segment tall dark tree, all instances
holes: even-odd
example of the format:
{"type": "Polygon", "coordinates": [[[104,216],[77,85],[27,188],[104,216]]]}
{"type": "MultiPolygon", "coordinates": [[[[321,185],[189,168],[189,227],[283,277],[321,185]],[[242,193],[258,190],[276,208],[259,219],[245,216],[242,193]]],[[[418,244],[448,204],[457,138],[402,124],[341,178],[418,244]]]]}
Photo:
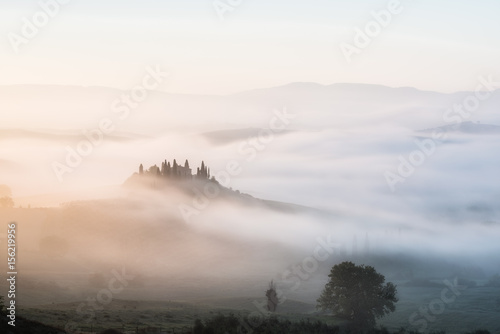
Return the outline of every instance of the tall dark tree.
{"type": "Polygon", "coordinates": [[[205,161],[202,161],[200,171],[200,177],[205,178],[206,176],[206,168],[204,162],[205,161]]]}
{"type": "Polygon", "coordinates": [[[178,176],[178,166],[176,160],[174,159],[173,163],[172,172],[172,176],[175,178],[179,177],[178,176]]]}
{"type": "Polygon", "coordinates": [[[396,296],[397,292],[395,285],[389,282],[384,285],[385,277],[378,273],[372,266],[356,265],[351,262],[342,262],[332,268],[328,278],[330,278],[317,302],[317,308],[324,310],[331,310],[335,316],[351,321],[353,325],[364,328],[373,327],[378,319],[391,312],[395,312],[395,304],[398,300],[396,296]]]}
{"type": "Polygon", "coordinates": [[[267,303],[267,307],[268,311],[272,312],[276,311],[279,300],[277,295],[276,286],[272,280],[269,285],[269,287],[267,291],[266,292],[266,296],[268,301],[267,303]]]}
{"type": "Polygon", "coordinates": [[[189,163],[187,159],[186,160],[184,166],[185,168],[189,168],[189,163]]]}
{"type": "Polygon", "coordinates": [[[169,161],[168,163],[167,161],[166,172],[166,176],[169,177],[171,176],[172,172],[172,168],[169,161]]]}
{"type": "Polygon", "coordinates": [[[139,169],[139,174],[143,174],[144,169],[142,164],[140,164],[139,169]]]}

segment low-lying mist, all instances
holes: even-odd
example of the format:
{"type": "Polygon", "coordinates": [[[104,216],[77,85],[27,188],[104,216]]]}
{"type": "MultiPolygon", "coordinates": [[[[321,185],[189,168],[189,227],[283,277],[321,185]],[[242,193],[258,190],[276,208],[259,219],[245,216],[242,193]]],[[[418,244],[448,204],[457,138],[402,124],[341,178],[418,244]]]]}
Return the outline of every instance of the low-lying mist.
{"type": "MultiPolygon", "coordinates": [[[[415,277],[438,278],[456,275],[484,278],[500,272],[500,208],[498,204],[500,181],[497,175],[500,166],[498,133],[481,133],[480,121],[495,121],[496,98],[471,119],[478,133],[448,132],[445,138],[436,138],[432,131],[418,131],[446,125],[442,117],[448,102],[463,99],[463,94],[438,96],[432,93],[404,90],[404,99],[394,97],[390,90],[371,94],[367,100],[354,99],[343,86],[330,101],[331,92],[314,95],[317,99],[310,105],[302,94],[291,95],[287,87],[277,92],[255,92],[227,97],[197,97],[157,95],[122,124],[116,121],[116,130],[107,135],[84,156],[68,158],[68,148],[76,151],[80,142],[87,139],[80,131],[93,129],[106,114],[95,109],[80,122],[64,117],[50,130],[48,122],[33,132],[34,122],[16,136],[0,137],[0,183],[11,187],[16,209],[0,209],[3,221],[18,221],[19,227],[21,285],[26,287],[23,301],[35,304],[51,301],[50,291],[57,291],[59,300],[78,300],[107,282],[114,270],[125,270],[136,277],[122,296],[140,299],[183,299],[219,296],[259,295],[272,278],[284,287],[292,285],[291,273],[296,266],[311,265],[308,275],[297,290],[288,291],[291,297],[311,301],[320,290],[332,265],[346,259],[373,265],[390,278],[404,277],[411,270],[415,277]],[[164,159],[182,164],[188,159],[192,169],[204,162],[223,187],[219,195],[209,196],[201,182],[163,183],[154,189],[122,184],[140,167],[159,166],[164,159]],[[319,246],[326,259],[312,263],[319,246]],[[55,172],[54,161],[69,167],[55,172]],[[182,112],[171,111],[182,104],[182,112]]],[[[99,99],[89,104],[95,108],[103,108],[113,101],[99,95],[99,99]]],[[[87,90],[85,94],[92,96],[98,89],[87,90]]],[[[24,110],[21,115],[31,115],[34,111],[24,110]]]]}

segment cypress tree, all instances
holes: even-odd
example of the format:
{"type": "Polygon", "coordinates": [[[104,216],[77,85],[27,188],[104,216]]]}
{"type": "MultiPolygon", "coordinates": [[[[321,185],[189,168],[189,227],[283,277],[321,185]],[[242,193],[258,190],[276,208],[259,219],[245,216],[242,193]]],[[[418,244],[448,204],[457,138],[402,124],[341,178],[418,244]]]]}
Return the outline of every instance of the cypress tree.
{"type": "Polygon", "coordinates": [[[172,171],[173,173],[173,177],[176,178],[178,177],[178,172],[177,168],[178,166],[176,160],[174,159],[173,163],[173,167],[172,171]]]}
{"type": "Polygon", "coordinates": [[[166,176],[169,177],[171,176],[172,169],[170,163],[171,162],[167,162],[166,171],[166,176]]]}
{"type": "Polygon", "coordinates": [[[201,165],[200,172],[200,177],[203,178],[207,178],[207,167],[204,163],[204,162],[203,160],[201,165]]]}

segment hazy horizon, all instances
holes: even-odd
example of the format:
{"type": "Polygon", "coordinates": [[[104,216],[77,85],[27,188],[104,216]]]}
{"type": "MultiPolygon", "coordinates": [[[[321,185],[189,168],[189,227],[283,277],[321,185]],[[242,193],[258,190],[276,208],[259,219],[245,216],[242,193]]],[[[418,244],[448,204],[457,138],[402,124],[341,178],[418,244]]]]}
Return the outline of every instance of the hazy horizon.
{"type": "MultiPolygon", "coordinates": [[[[112,297],[123,301],[122,310],[103,305],[106,312],[122,315],[128,303],[144,300],[194,302],[207,298],[234,307],[228,300],[246,299],[251,312],[271,280],[284,288],[291,303],[278,311],[317,319],[324,316],[313,309],[333,265],[350,260],[372,266],[399,285],[401,296],[396,312],[385,320],[391,330],[402,327],[417,329],[410,316],[438,298],[445,280],[459,280],[469,288],[431,324],[437,329],[476,329],[478,321],[488,323],[488,330],[500,330],[496,316],[500,308],[498,288],[486,284],[500,275],[500,177],[500,68],[499,1],[363,0],[268,1],[260,0],[127,1],[116,2],[43,0],[7,2],[0,6],[0,218],[5,222],[0,239],[6,240],[7,222],[17,222],[19,265],[19,312],[42,317],[49,308],[68,308],[51,323],[64,326],[67,316],[78,314],[78,303],[94,297],[117,271],[125,270],[138,278],[112,297]],[[43,305],[34,311],[22,308],[43,305]]],[[[145,324],[151,325],[148,314],[138,312],[145,324]]],[[[193,318],[178,320],[184,325],[193,318]]],[[[5,296],[5,279],[0,296],[5,296]]]]}
{"type": "Polygon", "coordinates": [[[40,30],[18,44],[11,42],[11,34],[22,35],[23,17],[29,19],[41,9],[39,4],[24,2],[5,4],[0,15],[0,30],[6,37],[0,41],[8,66],[3,66],[0,84],[46,84],[107,86],[129,89],[146,65],[157,64],[172,72],[166,90],[177,93],[226,94],[262,87],[270,87],[298,81],[308,81],[326,84],[333,82],[356,82],[448,92],[473,90],[474,79],[495,69],[500,52],[497,34],[499,24],[494,15],[498,2],[484,0],[473,4],[448,0],[437,3],[428,0],[418,2],[398,1],[394,9],[385,1],[361,1],[354,3],[319,0],[315,3],[277,1],[272,3],[260,0],[249,3],[237,2],[224,10],[217,9],[215,2],[195,0],[183,5],[169,0],[160,4],[150,1],[140,3],[122,2],[119,7],[93,1],[64,3],[40,30]],[[394,11],[389,18],[381,17],[382,29],[374,31],[369,43],[361,40],[354,45],[357,29],[363,30],[374,19],[373,14],[390,9],[394,11]],[[360,49],[348,63],[340,47],[344,43],[353,45],[360,49]],[[264,50],[264,57],[256,50],[264,50]]]}

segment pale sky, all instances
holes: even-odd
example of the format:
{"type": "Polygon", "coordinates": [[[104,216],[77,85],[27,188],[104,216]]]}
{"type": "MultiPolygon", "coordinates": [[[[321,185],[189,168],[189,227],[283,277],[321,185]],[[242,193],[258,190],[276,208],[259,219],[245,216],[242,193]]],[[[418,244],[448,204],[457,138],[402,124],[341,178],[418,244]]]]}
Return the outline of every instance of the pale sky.
{"type": "MultiPolygon", "coordinates": [[[[42,10],[38,1],[0,1],[0,85],[25,84],[52,84],[114,87],[128,89],[137,83],[146,66],[158,64],[172,73],[171,77],[162,90],[178,93],[211,94],[226,94],[249,89],[268,87],[301,81],[329,84],[343,82],[380,84],[397,87],[407,86],[444,92],[474,89],[479,75],[495,74],[499,70],[500,48],[500,2],[494,0],[464,1],[400,0],[400,13],[391,15],[390,23],[371,39],[371,43],[347,62],[339,47],[341,43],[353,43],[357,28],[362,29],[375,20],[370,13],[388,9],[389,1],[291,0],[223,0],[219,2],[236,4],[221,20],[211,0],[166,0],[118,1],[72,0],[60,7],[55,15],[31,37],[25,39],[16,53],[9,39],[15,34],[22,37],[23,17],[33,23],[33,16],[42,10]]],[[[53,3],[57,0],[43,0],[39,3],[53,3]]]]}

